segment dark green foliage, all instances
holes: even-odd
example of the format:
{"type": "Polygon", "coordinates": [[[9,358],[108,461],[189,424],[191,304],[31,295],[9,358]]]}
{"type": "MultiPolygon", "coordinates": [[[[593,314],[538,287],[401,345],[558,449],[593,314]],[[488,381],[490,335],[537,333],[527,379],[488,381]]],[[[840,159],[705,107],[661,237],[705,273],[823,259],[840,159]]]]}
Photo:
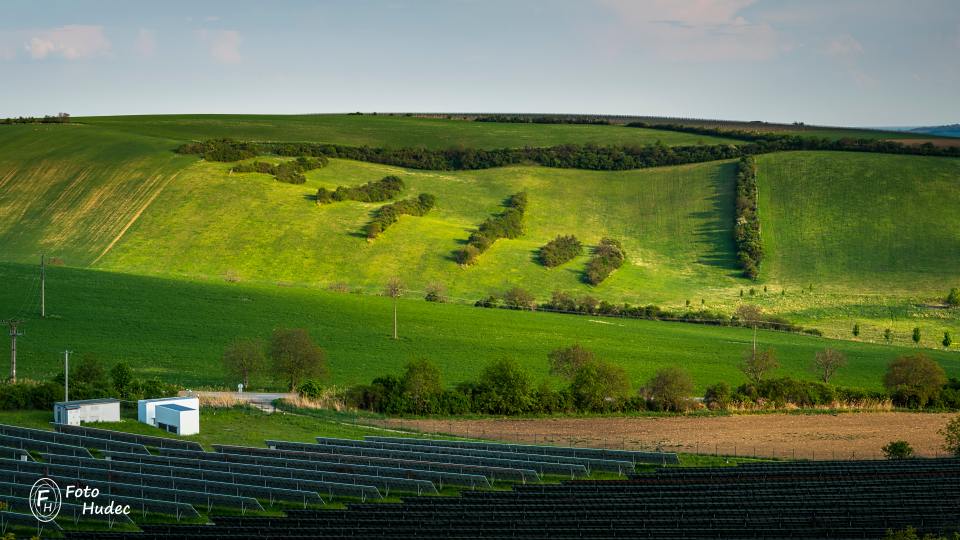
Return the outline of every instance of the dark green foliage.
{"type": "Polygon", "coordinates": [[[429,413],[432,408],[430,404],[438,398],[443,392],[441,373],[436,365],[425,359],[419,359],[408,363],[401,381],[401,388],[405,398],[410,402],[411,412],[419,414],[429,413]]]}
{"type": "Polygon", "coordinates": [[[603,361],[593,360],[581,365],[576,371],[570,386],[570,390],[578,409],[582,411],[595,412],[603,412],[620,410],[630,394],[630,384],[626,372],[622,367],[603,361]]]}
{"type": "Polygon", "coordinates": [[[647,383],[644,389],[644,393],[655,410],[661,410],[682,412],[689,408],[694,385],[690,375],[680,367],[673,366],[658,371],[647,383]]]}
{"type": "Polygon", "coordinates": [[[911,445],[907,441],[900,440],[896,441],[892,441],[882,448],[882,452],[887,459],[894,460],[898,460],[907,459],[913,456],[914,451],[911,445]]]}
{"type": "Polygon", "coordinates": [[[611,238],[603,238],[598,246],[594,248],[592,257],[586,266],[583,280],[592,285],[597,285],[603,281],[615,270],[621,267],[626,258],[626,254],[620,242],[611,238]]]}
{"type": "Polygon", "coordinates": [[[434,207],[436,199],[432,194],[422,193],[417,197],[398,201],[381,207],[376,210],[373,215],[373,219],[366,227],[365,231],[367,238],[371,239],[375,238],[390,226],[399,220],[399,216],[403,215],[424,216],[434,207]]]}
{"type": "Polygon", "coordinates": [[[503,296],[504,306],[511,309],[526,310],[535,310],[536,308],[535,300],[533,294],[523,288],[517,287],[513,287],[506,291],[503,296]]]}
{"type": "Polygon", "coordinates": [[[269,356],[273,363],[272,367],[274,374],[286,383],[289,389],[293,390],[297,388],[302,381],[308,379],[325,377],[327,372],[325,351],[314,343],[305,329],[299,328],[291,329],[279,328],[273,332],[269,346],[269,356]]]}
{"type": "Polygon", "coordinates": [[[404,182],[396,176],[388,176],[378,181],[372,181],[356,187],[338,186],[333,192],[321,187],[317,192],[316,199],[317,204],[326,204],[339,201],[352,200],[363,202],[383,202],[394,198],[405,188],[404,182]]]}
{"type": "Polygon", "coordinates": [[[46,115],[42,117],[11,117],[0,120],[0,125],[25,124],[41,123],[40,124],[70,123],[70,114],[61,112],[56,115],[46,115]]]}
{"type": "Polygon", "coordinates": [[[573,235],[559,236],[555,238],[539,249],[539,259],[544,266],[551,267],[556,267],[568,261],[581,254],[583,249],[582,243],[573,235]]]}
{"type": "Polygon", "coordinates": [[[560,376],[566,378],[572,378],[581,367],[595,360],[594,354],[590,351],[579,344],[575,344],[568,347],[555,349],[548,354],[548,359],[551,375],[560,376]]]}
{"type": "Polygon", "coordinates": [[[960,306],[960,288],[954,288],[951,289],[947,296],[945,300],[946,304],[951,307],[956,307],[960,306]]]}
{"type": "Polygon", "coordinates": [[[782,407],[788,403],[803,407],[823,405],[829,405],[836,401],[838,396],[838,389],[823,383],[797,380],[785,377],[744,384],[737,389],[737,394],[741,399],[745,398],[753,402],[763,402],[770,403],[777,407],[782,407]]]}
{"type": "Polygon", "coordinates": [[[0,383],[0,410],[41,409],[51,410],[54,403],[63,399],[64,395],[64,389],[62,385],[55,382],[46,382],[40,383],[29,381],[22,381],[15,383],[0,383]]]}
{"type": "Polygon", "coordinates": [[[724,410],[729,406],[731,399],[731,390],[729,385],[724,382],[720,382],[707,387],[704,396],[704,402],[707,407],[712,410],[724,410]]]}
{"type": "Polygon", "coordinates": [[[949,349],[952,344],[952,337],[949,331],[945,331],[947,332],[944,332],[944,336],[942,342],[942,346],[943,344],[944,348],[949,349]]]}
{"type": "Polygon", "coordinates": [[[858,323],[855,323],[852,330],[852,335],[857,338],[860,334],[860,327],[858,323]]]}
{"type": "Polygon", "coordinates": [[[912,332],[912,339],[915,344],[919,344],[921,340],[921,331],[919,327],[915,327],[912,332]]]}
{"type": "Polygon", "coordinates": [[[306,177],[302,174],[307,171],[324,167],[328,164],[328,160],[322,156],[318,158],[300,157],[293,161],[282,162],[276,165],[264,162],[255,161],[251,163],[241,164],[234,166],[231,171],[239,173],[255,172],[274,175],[276,180],[286,183],[295,184],[302,184],[306,182],[306,177]]]}
{"type": "Polygon", "coordinates": [[[473,121],[480,122],[517,123],[549,124],[610,125],[611,122],[607,119],[594,116],[586,116],[546,115],[481,115],[473,118],[473,121]]]}
{"type": "Polygon", "coordinates": [[[322,396],[324,389],[323,385],[318,381],[314,379],[305,379],[297,385],[296,390],[299,395],[312,399],[317,399],[322,396]]]}
{"type": "Polygon", "coordinates": [[[133,397],[134,377],[131,369],[127,363],[123,362],[119,362],[111,369],[110,374],[114,390],[117,396],[123,399],[129,399],[133,397]]]}
{"type": "Polygon", "coordinates": [[[737,250],[737,255],[746,278],[755,279],[759,276],[760,265],[763,257],[763,250],[760,235],[760,220],[757,212],[758,192],[756,176],[756,161],[751,157],[742,157],[739,163],[737,177],[737,193],[734,234],[737,250]]]}
{"type": "Polygon", "coordinates": [[[895,405],[902,406],[920,408],[927,406],[928,402],[938,394],[947,381],[943,368],[936,362],[922,354],[918,354],[900,357],[890,363],[883,379],[884,386],[890,393],[895,405]]]}
{"type": "Polygon", "coordinates": [[[528,200],[526,192],[520,192],[510,196],[503,205],[507,207],[506,212],[489,217],[471,234],[465,247],[454,252],[454,258],[460,265],[468,265],[474,263],[480,254],[486,251],[499,238],[516,238],[522,235],[524,231],[523,224],[524,215],[528,200]]]}
{"type": "Polygon", "coordinates": [[[221,139],[212,139],[201,142],[186,143],[177,148],[177,152],[183,154],[198,154],[208,161],[230,162],[248,159],[262,153],[260,146],[254,143],[240,142],[227,138],[221,139]]]}
{"type": "Polygon", "coordinates": [[[513,360],[505,358],[492,362],[481,373],[478,381],[471,393],[475,411],[492,414],[516,415],[527,412],[532,408],[533,400],[532,384],[529,375],[513,360]]]}

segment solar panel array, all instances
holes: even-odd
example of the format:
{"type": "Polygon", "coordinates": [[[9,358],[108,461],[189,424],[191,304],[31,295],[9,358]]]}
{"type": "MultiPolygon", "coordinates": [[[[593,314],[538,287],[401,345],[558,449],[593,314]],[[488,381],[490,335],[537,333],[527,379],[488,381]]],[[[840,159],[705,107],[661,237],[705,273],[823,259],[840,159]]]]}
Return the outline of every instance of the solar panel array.
{"type": "Polygon", "coordinates": [[[67,538],[165,540],[174,538],[219,539],[255,538],[269,540],[312,538],[527,538],[558,540],[585,538],[882,538],[886,531],[915,527],[920,534],[949,535],[960,527],[960,459],[919,459],[906,461],[864,462],[778,463],[722,468],[665,468],[615,481],[569,480],[559,484],[521,484],[508,491],[465,491],[456,497],[409,497],[400,504],[351,504],[347,510],[289,510],[285,516],[216,516],[214,525],[144,525],[140,534],[115,533],[95,535],[68,532],[67,538]]]}
{"type": "Polygon", "coordinates": [[[54,428],[58,432],[92,437],[109,440],[128,442],[158,448],[175,448],[201,451],[202,447],[198,442],[164,437],[143,435],[89,427],[63,424],[53,424],[54,428]]]}

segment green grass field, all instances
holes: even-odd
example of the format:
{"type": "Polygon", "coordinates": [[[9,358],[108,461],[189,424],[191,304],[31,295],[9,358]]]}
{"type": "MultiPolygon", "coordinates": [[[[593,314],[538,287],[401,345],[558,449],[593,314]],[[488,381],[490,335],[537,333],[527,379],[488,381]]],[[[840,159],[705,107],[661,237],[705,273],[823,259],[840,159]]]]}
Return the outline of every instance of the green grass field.
{"type": "Polygon", "coordinates": [[[792,286],[810,284],[833,289],[887,291],[945,290],[948,283],[960,283],[960,212],[951,209],[960,208],[960,160],[888,155],[830,152],[792,152],[759,156],[760,211],[765,249],[769,255],[764,260],[763,275],[792,286]]]}
{"type": "MultiPolygon", "coordinates": [[[[24,336],[18,340],[18,375],[46,380],[61,370],[63,349],[95,354],[108,365],[121,360],[130,362],[141,376],[157,376],[193,389],[199,385],[233,387],[236,382],[225,378],[218,360],[226,344],[236,337],[267,337],[275,327],[304,327],[327,352],[333,383],[343,385],[365,382],[380,374],[399,373],[409,360],[425,356],[439,365],[448,385],[473,377],[491,360],[508,355],[518,361],[537,379],[547,379],[547,351],[578,342],[625,368],[636,387],[661,367],[680,364],[691,372],[699,390],[716,381],[742,382],[737,366],[753,335],[749,329],[708,327],[699,325],[485,309],[459,305],[430,303],[417,299],[399,301],[400,341],[390,339],[392,303],[389,298],[264,285],[169,280],[96,271],[53,267],[49,272],[47,301],[49,318],[38,319],[35,298],[24,298],[36,285],[36,267],[0,264],[0,278],[7,286],[0,289],[0,307],[20,306],[24,336]]],[[[760,332],[759,344],[776,348],[783,367],[779,373],[811,379],[807,367],[815,351],[830,346],[846,353],[851,364],[835,378],[838,384],[877,388],[887,362],[911,349],[774,332],[760,332]]],[[[928,351],[953,376],[960,376],[960,354],[928,351]]],[[[276,384],[261,379],[258,388],[276,384]]]]}
{"type": "Polygon", "coordinates": [[[736,144],[736,140],[675,132],[601,125],[525,124],[472,122],[457,120],[380,115],[166,115],[160,116],[79,117],[73,121],[98,126],[115,131],[184,141],[220,137],[227,137],[241,140],[336,143],[349,145],[383,147],[420,147],[435,148],[468,147],[489,149],[511,147],[539,147],[563,144],[642,145],[660,142],[666,145],[687,145],[729,143],[736,144]]]}

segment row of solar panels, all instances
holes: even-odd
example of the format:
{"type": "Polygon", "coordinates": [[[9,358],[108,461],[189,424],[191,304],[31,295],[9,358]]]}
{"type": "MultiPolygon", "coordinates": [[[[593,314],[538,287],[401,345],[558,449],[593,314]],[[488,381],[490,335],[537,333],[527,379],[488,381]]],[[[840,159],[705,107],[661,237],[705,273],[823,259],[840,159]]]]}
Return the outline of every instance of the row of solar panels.
{"type": "Polygon", "coordinates": [[[159,448],[171,448],[202,451],[202,447],[198,442],[157,436],[141,435],[104,429],[53,423],[54,429],[61,433],[85,436],[114,441],[118,441],[159,448]]]}
{"type": "MultiPolygon", "coordinates": [[[[76,447],[129,452],[134,453],[149,454],[145,446],[141,444],[121,441],[114,441],[92,436],[72,434],[0,424],[0,436],[17,438],[29,440],[35,443],[39,442],[76,447]]],[[[66,452],[61,446],[59,449],[66,452]]],[[[0,441],[3,445],[7,443],[0,441]]]]}

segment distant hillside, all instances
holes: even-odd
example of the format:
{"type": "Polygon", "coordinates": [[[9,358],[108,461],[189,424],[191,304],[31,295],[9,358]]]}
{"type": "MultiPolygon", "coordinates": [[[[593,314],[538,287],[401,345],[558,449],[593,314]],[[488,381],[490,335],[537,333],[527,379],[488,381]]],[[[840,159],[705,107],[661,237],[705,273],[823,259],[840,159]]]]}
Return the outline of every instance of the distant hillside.
{"type": "Polygon", "coordinates": [[[911,129],[910,132],[917,133],[931,134],[931,135],[951,137],[960,137],[960,123],[955,124],[926,127],[920,127],[911,129]]]}

